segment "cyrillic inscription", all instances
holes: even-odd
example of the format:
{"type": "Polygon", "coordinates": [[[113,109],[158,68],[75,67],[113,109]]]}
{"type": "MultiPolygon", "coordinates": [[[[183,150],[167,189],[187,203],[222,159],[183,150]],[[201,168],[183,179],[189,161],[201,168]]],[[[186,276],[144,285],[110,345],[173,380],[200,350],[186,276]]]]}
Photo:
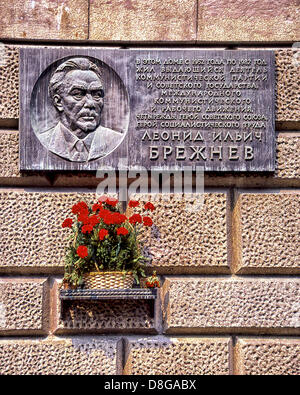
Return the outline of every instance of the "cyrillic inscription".
{"type": "Polygon", "coordinates": [[[202,164],[206,170],[273,170],[274,103],[272,103],[274,74],[273,59],[270,53],[249,51],[226,51],[221,53],[213,51],[191,51],[187,53],[182,51],[181,56],[161,53],[155,53],[156,57],[149,55],[136,57],[136,84],[144,96],[148,90],[148,107],[143,106],[142,112],[136,112],[136,132],[141,138],[144,155],[161,166],[173,163],[177,167],[179,162],[202,164]],[[145,148],[148,144],[148,154],[145,148]]]}

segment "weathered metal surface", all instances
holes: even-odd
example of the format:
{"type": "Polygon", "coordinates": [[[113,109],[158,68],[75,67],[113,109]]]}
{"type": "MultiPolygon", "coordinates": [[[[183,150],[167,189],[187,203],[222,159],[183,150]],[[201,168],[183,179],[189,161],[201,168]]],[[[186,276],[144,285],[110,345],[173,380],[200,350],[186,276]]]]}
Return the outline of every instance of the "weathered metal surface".
{"type": "Polygon", "coordinates": [[[270,51],[172,50],[109,50],[89,48],[21,48],[20,53],[20,170],[82,170],[117,169],[125,165],[148,169],[179,170],[185,167],[202,168],[206,171],[275,171],[275,106],[274,102],[275,88],[274,53],[270,51]]]}

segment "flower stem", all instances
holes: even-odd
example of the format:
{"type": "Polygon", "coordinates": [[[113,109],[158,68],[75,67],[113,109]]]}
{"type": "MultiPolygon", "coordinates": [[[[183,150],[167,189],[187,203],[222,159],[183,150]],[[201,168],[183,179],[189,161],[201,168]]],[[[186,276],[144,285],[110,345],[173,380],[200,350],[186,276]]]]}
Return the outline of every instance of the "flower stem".
{"type": "Polygon", "coordinates": [[[73,245],[74,249],[76,249],[76,244],[78,233],[78,229],[75,234],[73,245]]]}

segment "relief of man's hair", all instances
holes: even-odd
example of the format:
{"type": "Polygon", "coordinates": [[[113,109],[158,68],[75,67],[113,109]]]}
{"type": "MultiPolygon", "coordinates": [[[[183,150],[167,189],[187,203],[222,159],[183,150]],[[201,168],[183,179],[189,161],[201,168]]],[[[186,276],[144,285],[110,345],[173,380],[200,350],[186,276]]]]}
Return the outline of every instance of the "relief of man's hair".
{"type": "Polygon", "coordinates": [[[102,83],[102,74],[100,68],[93,62],[86,58],[72,58],[59,65],[52,75],[50,80],[48,89],[51,99],[53,99],[54,95],[58,93],[59,89],[63,83],[66,74],[73,70],[93,71],[99,78],[102,83]]]}

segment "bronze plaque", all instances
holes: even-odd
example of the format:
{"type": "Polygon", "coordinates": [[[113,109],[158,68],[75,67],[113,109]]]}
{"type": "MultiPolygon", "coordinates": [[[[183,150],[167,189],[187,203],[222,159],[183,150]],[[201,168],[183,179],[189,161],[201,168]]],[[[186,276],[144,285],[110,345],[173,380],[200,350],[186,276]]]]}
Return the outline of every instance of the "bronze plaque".
{"type": "Polygon", "coordinates": [[[81,170],[118,169],[120,164],[143,169],[180,170],[188,166],[193,169],[203,167],[204,171],[274,171],[275,167],[275,82],[274,51],[253,50],[135,50],[83,48],[20,48],[20,170],[81,170]]]}

